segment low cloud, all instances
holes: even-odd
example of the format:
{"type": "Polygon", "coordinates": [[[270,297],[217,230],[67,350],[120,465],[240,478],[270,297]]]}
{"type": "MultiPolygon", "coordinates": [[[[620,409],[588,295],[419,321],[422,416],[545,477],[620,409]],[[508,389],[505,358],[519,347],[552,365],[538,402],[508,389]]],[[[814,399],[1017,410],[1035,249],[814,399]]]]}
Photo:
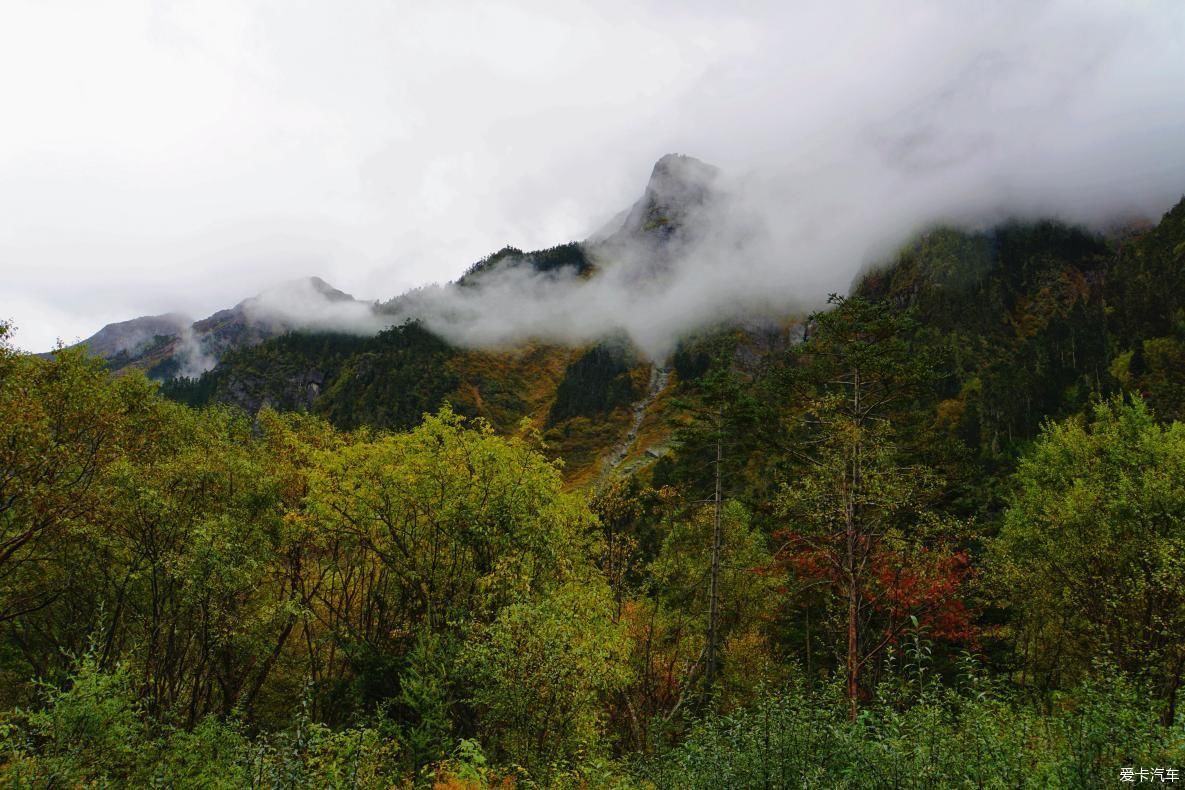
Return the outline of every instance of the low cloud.
{"type": "Polygon", "coordinates": [[[243,302],[240,306],[250,323],[286,328],[339,331],[362,335],[374,334],[390,322],[376,312],[374,303],[357,300],[352,296],[337,290],[317,276],[286,282],[266,290],[257,296],[243,302]]]}

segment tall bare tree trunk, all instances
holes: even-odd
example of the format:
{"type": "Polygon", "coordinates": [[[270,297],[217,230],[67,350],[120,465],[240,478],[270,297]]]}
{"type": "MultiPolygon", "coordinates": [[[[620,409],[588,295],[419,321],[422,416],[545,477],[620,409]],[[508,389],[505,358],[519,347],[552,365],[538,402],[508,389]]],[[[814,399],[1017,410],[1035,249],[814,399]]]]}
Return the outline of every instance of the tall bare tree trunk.
{"type": "Polygon", "coordinates": [[[711,556],[708,634],[706,650],[706,686],[710,694],[715,682],[717,669],[718,651],[719,582],[721,562],[722,528],[722,502],[721,469],[723,454],[723,423],[722,414],[718,414],[715,467],[713,543],[711,556]]]}
{"type": "Polygon", "coordinates": [[[859,610],[858,592],[855,568],[855,534],[849,530],[848,537],[848,635],[847,658],[847,693],[849,704],[849,720],[855,721],[858,711],[859,673],[859,648],[857,627],[859,610]]]}
{"type": "Polygon", "coordinates": [[[857,427],[856,444],[852,447],[851,478],[845,511],[846,566],[848,589],[847,693],[849,705],[849,719],[854,722],[858,714],[860,657],[859,650],[859,587],[860,565],[857,514],[860,480],[860,451],[862,438],[858,432],[862,427],[860,412],[860,375],[858,367],[853,373],[853,419],[857,427]]]}

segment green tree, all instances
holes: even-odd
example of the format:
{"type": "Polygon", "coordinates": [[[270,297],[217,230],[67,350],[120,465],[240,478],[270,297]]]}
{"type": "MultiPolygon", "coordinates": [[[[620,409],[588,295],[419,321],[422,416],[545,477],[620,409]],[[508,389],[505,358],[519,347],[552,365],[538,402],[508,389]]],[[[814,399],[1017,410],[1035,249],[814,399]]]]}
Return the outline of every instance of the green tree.
{"type": "Polygon", "coordinates": [[[53,552],[42,549],[61,538],[70,525],[88,517],[101,505],[100,482],[104,469],[124,454],[144,447],[144,437],[129,429],[130,417],[151,409],[151,385],[139,375],[112,380],[100,360],[88,359],[82,350],[61,349],[49,361],[4,350],[0,365],[0,623],[43,608],[61,593],[58,588],[41,583],[40,577],[53,552]]]}
{"type": "Polygon", "coordinates": [[[311,616],[323,626],[323,636],[310,650],[310,662],[326,685],[352,683],[357,702],[367,707],[397,694],[402,660],[421,633],[459,634],[475,624],[490,623],[502,607],[534,598],[570,580],[594,578],[597,547],[596,523],[582,497],[563,492],[559,469],[524,440],[499,438],[483,420],[468,422],[446,408],[409,433],[360,438],[339,448],[313,453],[304,515],[316,528],[317,562],[306,564],[301,576],[309,580],[311,616]]]}
{"type": "Polygon", "coordinates": [[[623,627],[614,623],[612,598],[604,582],[588,580],[566,585],[530,603],[517,603],[502,610],[492,625],[482,631],[468,649],[465,664],[471,669],[474,688],[472,699],[479,712],[482,732],[502,756],[540,775],[553,765],[577,763],[579,757],[599,751],[605,699],[628,683],[627,644],[623,627]]]}
{"type": "Polygon", "coordinates": [[[76,640],[99,634],[98,657],[105,668],[123,662],[137,680],[142,701],[152,715],[192,727],[208,713],[228,716],[237,706],[250,713],[293,632],[303,605],[293,563],[302,535],[289,529],[271,459],[244,414],[224,408],[195,411],[160,401],[170,418],[149,454],[113,461],[103,476],[104,501],[88,519],[71,526],[72,549],[63,561],[94,567],[85,584],[76,585],[69,603],[81,630],[76,640]]]}
{"type": "Polygon", "coordinates": [[[587,571],[596,526],[581,497],[561,492],[560,470],[522,440],[498,438],[483,420],[469,423],[446,408],[409,433],[382,436],[318,455],[310,477],[309,512],[323,525],[335,552],[359,552],[385,569],[383,597],[391,619],[374,625],[381,629],[421,627],[440,630],[460,618],[489,616],[501,605],[587,571]]]}
{"type": "Polygon", "coordinates": [[[1166,426],[1157,423],[1147,406],[1138,398],[1128,402],[1116,398],[1096,406],[1089,424],[1073,419],[1048,425],[1015,474],[1016,490],[992,552],[992,578],[1015,615],[1015,638],[1026,670],[1042,688],[1062,687],[1082,679],[1097,658],[1108,657],[1124,670],[1154,680],[1164,704],[1164,721],[1173,721],[1185,666],[1185,473],[1185,425],[1175,422],[1166,426]]]}

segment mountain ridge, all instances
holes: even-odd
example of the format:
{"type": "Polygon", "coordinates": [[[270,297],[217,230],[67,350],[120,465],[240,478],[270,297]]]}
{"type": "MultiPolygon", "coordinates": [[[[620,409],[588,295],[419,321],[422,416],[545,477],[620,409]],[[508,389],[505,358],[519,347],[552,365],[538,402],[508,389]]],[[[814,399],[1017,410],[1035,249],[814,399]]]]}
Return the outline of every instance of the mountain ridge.
{"type": "Polygon", "coordinates": [[[369,305],[331,285],[318,275],[284,281],[230,307],[219,310],[204,318],[196,319],[179,312],[139,317],[106,325],[93,335],[75,345],[86,347],[91,354],[105,359],[113,371],[135,368],[145,370],[150,377],[163,380],[178,375],[198,375],[214,365],[226,351],[250,346],[302,326],[295,316],[278,314],[268,306],[275,302],[305,302],[306,306],[317,307],[317,301],[327,305],[369,305]]]}

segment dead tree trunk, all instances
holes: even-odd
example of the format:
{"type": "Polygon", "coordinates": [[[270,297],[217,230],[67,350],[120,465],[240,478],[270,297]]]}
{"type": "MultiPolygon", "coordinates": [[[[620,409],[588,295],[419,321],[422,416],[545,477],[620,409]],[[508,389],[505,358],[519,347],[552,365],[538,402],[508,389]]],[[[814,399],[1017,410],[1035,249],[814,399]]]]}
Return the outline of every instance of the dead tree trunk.
{"type": "Polygon", "coordinates": [[[717,414],[716,452],[714,474],[714,502],[713,539],[711,556],[708,630],[706,650],[705,684],[710,694],[716,681],[718,658],[719,620],[719,584],[721,565],[722,533],[722,486],[721,482],[723,453],[723,423],[722,414],[717,414]]]}

